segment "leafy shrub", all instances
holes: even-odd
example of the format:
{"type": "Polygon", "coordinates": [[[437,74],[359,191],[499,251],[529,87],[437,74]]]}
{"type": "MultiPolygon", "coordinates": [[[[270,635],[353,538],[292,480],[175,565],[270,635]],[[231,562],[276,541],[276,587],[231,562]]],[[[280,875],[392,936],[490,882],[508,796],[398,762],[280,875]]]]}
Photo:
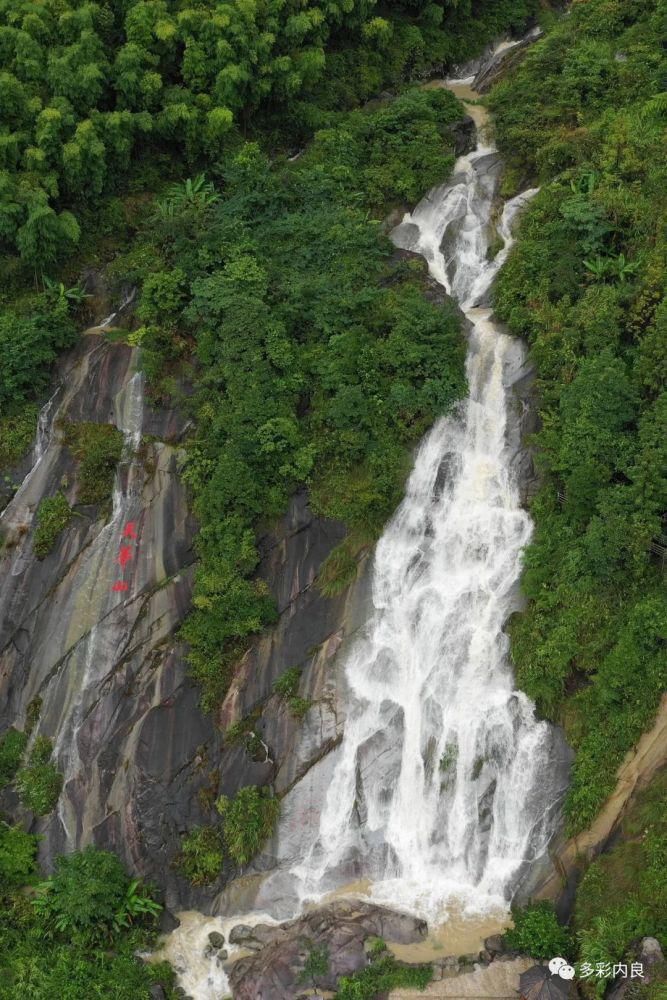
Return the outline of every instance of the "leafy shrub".
{"type": "Polygon", "coordinates": [[[537,959],[548,959],[558,956],[569,957],[572,953],[572,942],[568,933],[558,922],[552,905],[545,900],[528,906],[526,908],[513,910],[514,927],[505,933],[504,940],[508,949],[518,951],[537,959]]]}
{"type": "Polygon", "coordinates": [[[60,492],[53,496],[42,499],[38,507],[36,515],[36,526],[33,538],[33,548],[37,558],[42,559],[48,555],[56,544],[59,536],[69,523],[72,516],[72,511],[64,495],[60,492]]]}
{"type": "Polygon", "coordinates": [[[433,969],[431,965],[411,966],[400,966],[392,956],[387,956],[376,958],[368,967],[350,976],[340,978],[336,995],[337,1000],[374,1000],[377,996],[399,988],[424,990],[433,978],[433,969]]]}
{"type": "Polygon", "coordinates": [[[458,745],[455,743],[447,743],[439,761],[439,768],[441,772],[446,772],[450,771],[455,767],[458,757],[458,745]]]}
{"type": "Polygon", "coordinates": [[[256,786],[247,786],[240,789],[233,799],[221,795],[216,804],[216,808],[224,820],[224,843],[229,856],[239,866],[247,865],[272,835],[280,813],[280,803],[278,799],[270,796],[267,789],[256,786]]]}
{"type": "Polygon", "coordinates": [[[289,699],[297,695],[301,676],[301,670],[297,667],[292,667],[287,669],[273,685],[273,691],[283,698],[289,699]]]}
{"type": "Polygon", "coordinates": [[[0,821],[0,893],[16,887],[26,885],[35,871],[35,865],[37,846],[37,838],[25,832],[19,826],[12,826],[0,821]]]}
{"type": "MultiPolygon", "coordinates": [[[[29,314],[8,309],[0,310],[0,356],[3,362],[0,371],[0,414],[21,413],[21,405],[31,400],[46,387],[50,366],[57,356],[57,352],[70,345],[74,338],[74,327],[69,317],[67,302],[53,308],[42,295],[31,300],[32,309],[29,314]]],[[[13,434],[19,434],[13,441],[16,448],[25,434],[22,417],[14,417],[13,434]]]]}
{"type": "Polygon", "coordinates": [[[6,469],[16,463],[27,454],[34,440],[39,408],[33,403],[27,403],[22,406],[13,414],[0,418],[0,469],[6,469]]]}
{"type": "Polygon", "coordinates": [[[337,546],[330,552],[320,568],[317,580],[317,585],[325,597],[334,597],[346,590],[355,581],[358,570],[360,554],[370,545],[373,540],[372,536],[356,532],[350,534],[337,546]]]}
{"type": "Polygon", "coordinates": [[[222,872],[224,860],[224,844],[222,831],[219,827],[207,826],[194,828],[183,837],[181,844],[181,852],[177,857],[175,863],[176,868],[194,885],[206,885],[216,880],[222,872]]]}
{"type": "Polygon", "coordinates": [[[299,696],[298,691],[301,674],[300,668],[296,667],[291,667],[273,684],[273,691],[286,701],[292,714],[299,719],[303,718],[312,704],[310,700],[299,696]]]}
{"type": "Polygon", "coordinates": [[[146,918],[153,919],[161,909],[141,886],[138,880],[129,880],[117,856],[90,846],[83,851],[56,858],[54,875],[38,885],[36,897],[33,904],[38,914],[46,937],[51,938],[62,935],[86,945],[101,944],[112,940],[132,923],[146,918]]]}
{"type": "Polygon", "coordinates": [[[16,787],[22,804],[38,816],[46,815],[54,809],[62,790],[63,778],[51,761],[52,745],[48,738],[39,735],[35,741],[29,760],[29,764],[19,770],[16,777],[16,787]]]}
{"type": "Polygon", "coordinates": [[[328,975],[330,964],[328,948],[314,946],[309,942],[308,949],[308,954],[303,969],[297,978],[297,982],[301,984],[308,984],[316,988],[318,980],[328,975]]]}
{"type": "Polygon", "coordinates": [[[0,788],[5,787],[13,780],[20,766],[28,741],[28,735],[11,727],[4,735],[0,741],[0,788]]]}
{"type": "Polygon", "coordinates": [[[64,427],[63,440],[79,463],[77,473],[77,502],[81,504],[99,504],[108,502],[111,496],[115,471],[122,454],[123,444],[123,435],[113,424],[105,424],[85,422],[77,423],[70,422],[64,427]]]}
{"type": "Polygon", "coordinates": [[[47,815],[54,809],[62,790],[63,778],[54,765],[50,763],[41,765],[31,765],[18,771],[16,785],[19,796],[23,805],[37,816],[47,815]]]}

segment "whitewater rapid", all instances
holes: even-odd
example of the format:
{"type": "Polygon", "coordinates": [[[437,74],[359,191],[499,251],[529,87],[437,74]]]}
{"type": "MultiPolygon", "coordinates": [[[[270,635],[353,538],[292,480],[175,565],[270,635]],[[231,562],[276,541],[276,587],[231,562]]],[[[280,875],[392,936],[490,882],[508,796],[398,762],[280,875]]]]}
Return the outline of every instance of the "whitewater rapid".
{"type": "MultiPolygon", "coordinates": [[[[460,928],[503,927],[516,889],[544,855],[559,818],[565,779],[552,727],[536,719],[532,702],[514,686],[504,625],[519,605],[518,586],[524,549],[532,534],[531,519],[521,506],[517,470],[520,433],[510,385],[525,368],[525,347],[500,329],[488,304],[491,285],[511,246],[513,222],[536,191],[531,189],[500,206],[498,196],[501,163],[496,150],[483,139],[484,109],[468,106],[478,126],[478,146],[457,161],[451,180],[431,191],[391,234],[396,246],[423,255],[433,278],[458,302],[468,321],[467,377],[470,396],[454,413],[439,420],[420,444],[402,503],[377,545],[372,572],[372,605],[368,622],[345,660],[345,725],[341,745],[327,756],[334,768],[321,785],[316,778],[282,820],[277,839],[280,869],[269,875],[257,901],[261,911],[211,918],[185,912],[183,928],[171,933],[161,954],[175,963],[181,985],[198,1000],[215,1000],[228,984],[206,942],[211,926],[227,936],[236,923],[273,922],[339,894],[364,897],[426,918],[431,931],[460,922],[460,928]]],[[[446,84],[464,99],[473,97],[471,78],[446,84]]]]}
{"type": "Polygon", "coordinates": [[[415,912],[436,923],[445,919],[451,906],[475,913],[506,905],[520,874],[545,851],[561,795],[551,776],[549,726],[536,720],[531,701],[514,687],[503,625],[516,607],[522,552],[531,537],[531,519],[521,506],[508,431],[507,369],[516,367],[517,341],[501,332],[485,302],[491,284],[510,247],[512,220],[535,191],[527,191],[507,203],[494,226],[500,165],[496,151],[482,140],[473,152],[457,161],[451,181],[429,193],[392,234],[395,245],[423,255],[433,277],[458,301],[470,324],[467,359],[468,401],[453,415],[438,421],[419,448],[404,500],[377,545],[373,570],[371,619],[345,663],[348,711],[343,739],[320,819],[318,835],[306,857],[293,870],[304,903],[355,879],[369,880],[371,899],[415,912]],[[488,248],[500,239],[503,249],[492,259],[488,248]]]}

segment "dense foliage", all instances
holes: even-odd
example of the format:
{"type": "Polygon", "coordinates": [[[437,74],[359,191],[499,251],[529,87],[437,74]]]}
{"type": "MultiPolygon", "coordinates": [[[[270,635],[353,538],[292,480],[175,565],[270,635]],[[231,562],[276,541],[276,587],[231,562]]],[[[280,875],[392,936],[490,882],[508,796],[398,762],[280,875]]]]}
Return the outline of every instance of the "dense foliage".
{"type": "Polygon", "coordinates": [[[51,497],[46,497],[40,502],[36,514],[36,525],[33,538],[33,549],[37,558],[42,559],[52,550],[59,536],[69,523],[72,516],[72,511],[64,495],[59,492],[51,497]]]}
{"type": "Polygon", "coordinates": [[[538,959],[550,959],[556,956],[571,958],[573,953],[573,945],[569,934],[558,922],[552,905],[548,902],[542,901],[513,911],[513,927],[504,934],[504,941],[507,948],[538,959]]]}
{"type": "Polygon", "coordinates": [[[77,423],[69,422],[62,429],[64,442],[78,461],[77,476],[77,502],[84,505],[104,503],[110,501],[116,466],[122,455],[123,441],[123,434],[113,424],[83,422],[77,423]]]}
{"type": "Polygon", "coordinates": [[[60,794],[63,779],[52,761],[52,743],[47,737],[39,736],[26,756],[30,732],[22,732],[11,727],[0,740],[0,790],[14,781],[16,790],[23,805],[37,816],[45,815],[52,811],[60,794]]]}
{"type": "Polygon", "coordinates": [[[138,882],[129,880],[115,856],[92,848],[58,859],[53,877],[40,883],[35,861],[38,838],[0,822],[0,999],[5,1000],[50,1000],[57,996],[69,1000],[103,997],[113,1000],[150,1000],[152,983],[161,982],[172,997],[173,972],[166,966],[146,966],[135,957],[135,950],[149,946],[155,917],[160,908],[138,882]]]}
{"type": "Polygon", "coordinates": [[[216,809],[223,818],[224,824],[224,841],[230,857],[239,866],[247,865],[272,835],[280,813],[280,803],[278,799],[271,796],[266,788],[251,785],[240,789],[232,799],[222,795],[216,802],[216,809]]]}
{"type": "MultiPolygon", "coordinates": [[[[577,895],[573,923],[578,936],[580,959],[594,965],[599,962],[617,963],[635,957],[636,942],[645,936],[654,936],[667,948],[667,814],[665,807],[667,796],[667,770],[663,770],[640,795],[622,822],[622,839],[613,848],[590,865],[582,880],[577,895]]],[[[664,968],[661,981],[656,981],[656,997],[667,991],[667,968],[664,968]]],[[[638,1000],[649,999],[652,992],[638,993],[638,1000]]],[[[588,990],[591,995],[596,984],[588,983],[588,990]]]]}
{"type": "Polygon", "coordinates": [[[313,507],[372,538],[398,502],[408,459],[407,446],[463,392],[463,346],[456,312],[423,299],[423,266],[396,258],[376,219],[390,204],[414,198],[446,174],[453,160],[448,126],[460,118],[460,107],[448,92],[409,90],[387,106],[335,116],[296,163],[281,161],[271,166],[256,144],[248,144],[227,164],[223,196],[204,180],[168,193],[147,230],[148,244],[160,250],[145,280],[139,310],[144,326],[139,332],[147,370],[158,391],[171,387],[169,379],[194,349],[197,358],[195,407],[198,429],[186,473],[201,523],[195,611],[184,628],[195,674],[204,686],[205,704],[211,708],[226,690],[232,665],[244,648],[245,637],[272,621],[273,605],[263,584],[251,578],[258,562],[254,526],[283,512],[290,494],[301,484],[309,484],[313,507]]]}
{"type": "Polygon", "coordinates": [[[536,4],[526,0],[478,3],[476,23],[470,17],[470,3],[394,3],[384,16],[376,16],[373,0],[318,0],[306,6],[269,0],[263,3],[207,0],[189,6],[176,0],[118,0],[99,4],[88,0],[1,0],[0,17],[0,250],[44,271],[77,246],[85,222],[132,171],[137,153],[166,164],[168,151],[189,162],[215,161],[225,153],[240,128],[247,130],[259,118],[280,114],[281,135],[309,130],[314,106],[345,107],[441,62],[468,56],[500,29],[521,21],[536,4]]]}
{"type": "Polygon", "coordinates": [[[223,873],[223,869],[232,865],[242,867],[248,864],[272,835],[280,814],[280,799],[272,796],[268,788],[250,785],[240,789],[234,797],[220,796],[215,803],[216,810],[222,818],[222,825],[195,827],[183,837],[180,853],[175,862],[176,868],[195,885],[203,885],[213,882],[223,873]]]}
{"type": "Polygon", "coordinates": [[[23,805],[37,816],[46,815],[54,809],[62,789],[63,779],[52,760],[53,745],[46,736],[38,736],[30,751],[27,763],[17,771],[15,782],[18,795],[23,805]]]}
{"type": "Polygon", "coordinates": [[[665,165],[665,56],[661,45],[664,4],[656,1],[594,0],[577,4],[528,55],[516,74],[496,88],[491,98],[499,143],[509,162],[508,186],[538,181],[542,188],[524,219],[517,244],[495,287],[496,310],[514,331],[528,338],[537,370],[542,428],[535,439],[544,485],[531,505],[537,531],[527,554],[523,586],[531,603],[511,628],[518,681],[548,716],[562,721],[577,753],[567,811],[572,832],[586,827],[614,785],[617,765],[653,720],[667,680],[667,607],[661,563],[651,555],[652,540],[661,540],[667,506],[667,397],[664,376],[667,359],[667,305],[664,300],[667,172],[665,165]]]}
{"type": "Polygon", "coordinates": [[[401,966],[392,956],[382,951],[375,955],[369,965],[360,971],[349,976],[342,977],[338,984],[336,995],[337,1000],[375,1000],[379,996],[386,995],[390,990],[403,988],[424,990],[433,978],[433,965],[409,966],[401,966]]]}

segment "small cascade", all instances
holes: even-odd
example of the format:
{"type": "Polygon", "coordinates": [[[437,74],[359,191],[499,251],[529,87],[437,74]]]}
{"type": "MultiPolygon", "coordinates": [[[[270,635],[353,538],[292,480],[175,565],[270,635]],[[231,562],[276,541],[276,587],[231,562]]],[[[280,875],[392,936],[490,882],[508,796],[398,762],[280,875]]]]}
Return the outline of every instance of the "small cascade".
{"type": "Polygon", "coordinates": [[[142,373],[136,372],[125,385],[116,399],[117,424],[124,436],[123,454],[115,474],[111,518],[95,538],[87,557],[85,571],[92,605],[97,611],[89,629],[78,642],[75,653],[66,660],[66,672],[59,672],[57,684],[65,688],[65,703],[60,710],[59,723],[54,751],[59,769],[64,777],[63,791],[58,804],[58,814],[64,834],[66,848],[70,850],[78,846],[85,805],[83,795],[76,794],[86,767],[86,744],[92,734],[82,735],[81,730],[90,711],[96,702],[102,685],[119,647],[123,644],[122,623],[113,613],[118,604],[132,599],[132,587],[124,592],[114,592],[111,577],[116,572],[118,552],[126,525],[135,522],[141,514],[140,500],[143,472],[137,453],[142,431],[144,398],[142,373]]]}

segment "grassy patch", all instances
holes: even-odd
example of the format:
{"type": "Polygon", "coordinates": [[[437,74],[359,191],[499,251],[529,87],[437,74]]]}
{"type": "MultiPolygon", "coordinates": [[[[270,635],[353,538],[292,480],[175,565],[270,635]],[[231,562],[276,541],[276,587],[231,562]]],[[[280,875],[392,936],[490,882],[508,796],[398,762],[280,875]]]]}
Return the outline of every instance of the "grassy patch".
{"type": "Polygon", "coordinates": [[[183,837],[181,844],[181,850],[175,861],[175,867],[194,885],[204,885],[212,883],[221,874],[225,857],[222,831],[220,827],[206,826],[194,828],[183,837]]]}
{"type": "Polygon", "coordinates": [[[325,597],[333,597],[345,591],[356,579],[360,556],[372,543],[376,539],[368,533],[352,532],[341,543],[332,550],[324,561],[320,569],[317,580],[317,586],[325,597]]]}
{"type": "Polygon", "coordinates": [[[368,967],[348,977],[344,977],[339,981],[336,996],[337,1000],[373,1000],[393,989],[406,988],[424,990],[433,977],[433,969],[431,965],[411,966],[402,966],[391,956],[380,953],[380,957],[376,957],[368,967]]]}
{"type": "Polygon", "coordinates": [[[4,735],[0,741],[0,789],[12,782],[20,766],[28,741],[28,735],[11,727],[4,735]]]}
{"type": "Polygon", "coordinates": [[[63,428],[63,440],[79,463],[77,473],[77,502],[84,505],[101,504],[108,502],[111,498],[115,469],[122,455],[123,443],[123,435],[113,424],[84,422],[79,423],[69,422],[63,428]]]}
{"type": "Polygon", "coordinates": [[[52,497],[44,498],[39,504],[36,515],[36,526],[33,539],[33,547],[36,557],[42,560],[52,551],[60,535],[69,523],[72,517],[72,511],[64,495],[59,492],[52,497]]]}
{"type": "Polygon", "coordinates": [[[20,461],[28,452],[34,440],[39,408],[35,403],[27,403],[14,414],[0,418],[0,469],[6,469],[20,461]]]}
{"type": "Polygon", "coordinates": [[[16,787],[22,804],[38,816],[46,815],[54,809],[62,789],[63,777],[51,761],[52,743],[48,738],[39,736],[36,740],[30,755],[28,765],[20,769],[16,776],[16,787]]]}

